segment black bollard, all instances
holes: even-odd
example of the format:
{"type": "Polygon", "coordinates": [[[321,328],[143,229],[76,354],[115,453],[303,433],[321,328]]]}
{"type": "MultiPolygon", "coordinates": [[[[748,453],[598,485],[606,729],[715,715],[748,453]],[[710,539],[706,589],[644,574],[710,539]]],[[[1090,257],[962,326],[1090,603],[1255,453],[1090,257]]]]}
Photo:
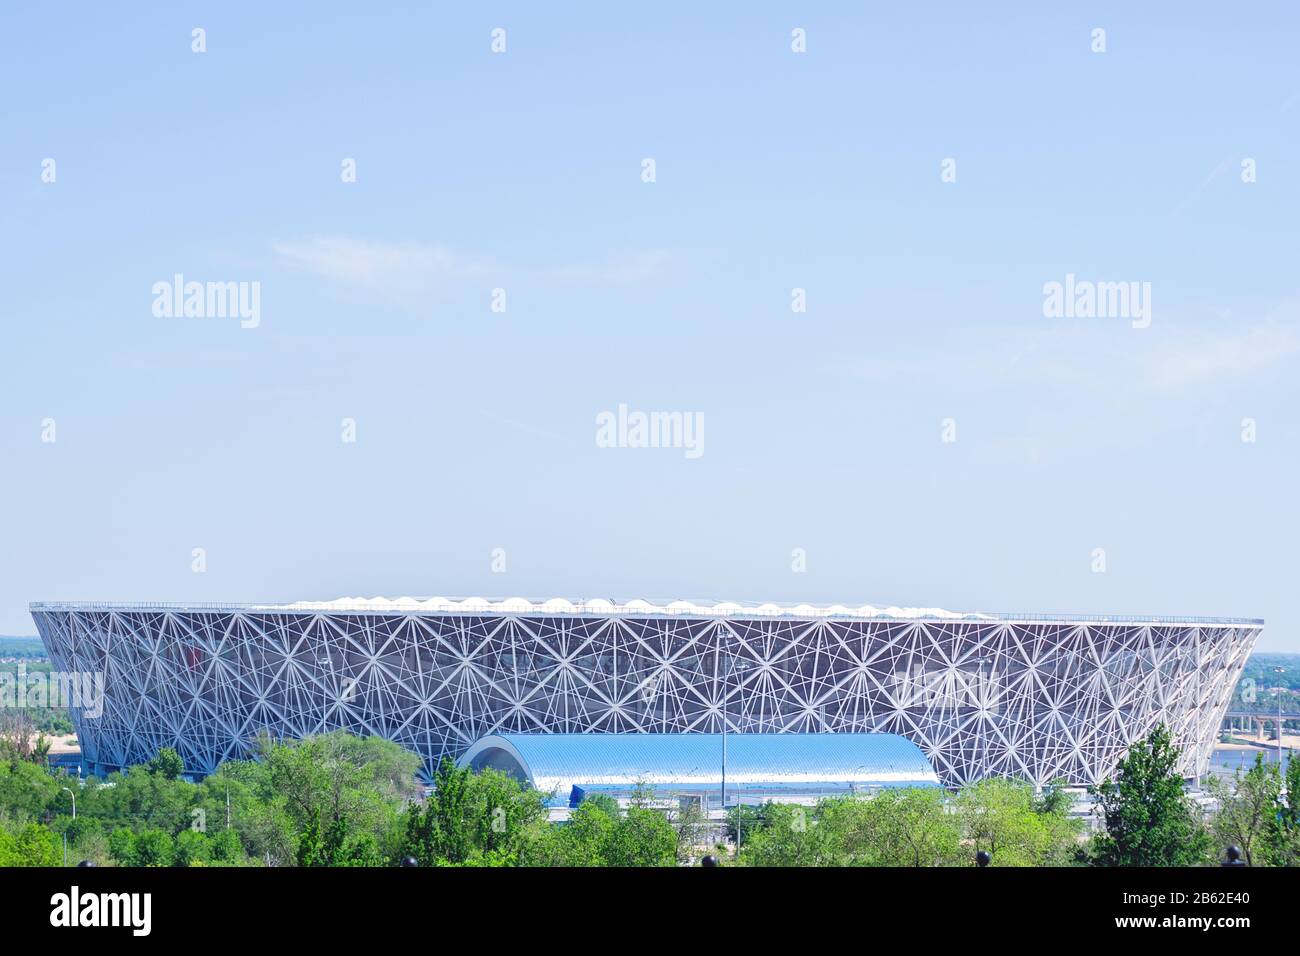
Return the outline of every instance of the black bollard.
{"type": "Polygon", "coordinates": [[[988,866],[991,860],[990,854],[987,851],[981,850],[976,853],[975,859],[977,867],[984,867],[988,866]]]}
{"type": "Polygon", "coordinates": [[[96,867],[97,865],[93,860],[85,859],[75,865],[80,868],[87,867],[96,867]]]}
{"type": "Polygon", "coordinates": [[[419,862],[415,857],[411,856],[405,856],[400,862],[400,867],[419,867],[419,862]]]}
{"type": "Polygon", "coordinates": [[[717,867],[718,863],[717,858],[711,855],[707,855],[702,858],[700,866],[705,867],[717,867]]]}

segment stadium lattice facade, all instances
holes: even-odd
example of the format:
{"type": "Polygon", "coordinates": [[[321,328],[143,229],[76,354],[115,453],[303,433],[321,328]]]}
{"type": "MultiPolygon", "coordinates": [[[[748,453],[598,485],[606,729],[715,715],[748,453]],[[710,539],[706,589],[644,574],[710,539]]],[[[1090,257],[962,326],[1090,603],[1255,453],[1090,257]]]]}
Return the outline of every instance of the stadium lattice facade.
{"type": "Polygon", "coordinates": [[[494,733],[690,733],[727,731],[751,733],[894,733],[916,742],[949,787],[988,774],[1085,784],[1106,778],[1129,745],[1163,721],[1184,750],[1184,774],[1203,772],[1231,694],[1263,622],[1249,619],[1117,618],[958,614],[930,609],[793,607],[548,601],[348,600],[286,605],[154,605],[32,604],[32,613],[57,670],[104,675],[102,715],[73,714],[87,763],[101,771],[147,760],[162,747],[174,747],[192,772],[209,773],[224,759],[242,756],[257,733],[294,738],[339,729],[391,739],[419,753],[430,764],[494,733]]]}

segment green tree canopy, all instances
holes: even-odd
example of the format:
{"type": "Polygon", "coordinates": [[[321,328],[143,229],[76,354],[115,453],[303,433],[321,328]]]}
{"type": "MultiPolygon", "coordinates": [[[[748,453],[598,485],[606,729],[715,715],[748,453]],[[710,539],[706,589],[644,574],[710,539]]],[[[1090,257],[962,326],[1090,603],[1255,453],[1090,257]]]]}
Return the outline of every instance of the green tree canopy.
{"type": "Polygon", "coordinates": [[[512,777],[497,770],[488,769],[477,773],[458,767],[449,759],[443,759],[434,777],[432,793],[423,807],[413,806],[407,810],[402,855],[411,855],[425,865],[495,864],[506,865],[517,863],[530,851],[534,856],[545,852],[534,845],[543,837],[538,831],[546,819],[546,796],[524,786],[512,777]]]}
{"type": "Polygon", "coordinates": [[[156,774],[168,780],[177,780],[184,772],[184,764],[177,752],[171,748],[162,748],[156,756],[145,764],[148,773],[156,774]]]}
{"type": "Polygon", "coordinates": [[[17,828],[15,833],[0,827],[0,867],[52,867],[61,865],[61,846],[59,838],[49,828],[33,823],[27,823],[17,828]]]}
{"type": "Polygon", "coordinates": [[[1105,830],[1093,839],[1093,857],[1099,864],[1113,866],[1167,866],[1190,865],[1204,861],[1209,847],[1209,838],[1184,790],[1183,779],[1176,769],[1180,753],[1173,744],[1167,727],[1162,724],[1156,727],[1145,739],[1134,744],[1118,765],[1114,778],[1090,790],[1098,802],[1104,818],[1105,830]]]}
{"type": "Polygon", "coordinates": [[[884,790],[873,796],[826,800],[819,806],[818,825],[826,827],[834,847],[837,862],[847,865],[892,866],[939,866],[957,862],[961,856],[961,822],[955,814],[948,812],[944,793],[941,789],[900,788],[884,790]]]}

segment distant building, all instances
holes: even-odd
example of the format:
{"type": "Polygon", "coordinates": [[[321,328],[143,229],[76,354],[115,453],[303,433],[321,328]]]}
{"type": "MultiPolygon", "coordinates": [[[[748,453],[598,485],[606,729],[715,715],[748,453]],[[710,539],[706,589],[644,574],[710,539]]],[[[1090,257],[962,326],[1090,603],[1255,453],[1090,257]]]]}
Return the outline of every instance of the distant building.
{"type": "Polygon", "coordinates": [[[87,761],[98,772],[147,760],[161,747],[175,747],[191,772],[210,773],[222,759],[241,756],[258,731],[293,738],[338,729],[395,740],[433,762],[458,757],[480,738],[494,734],[684,734],[719,733],[772,734],[896,734],[917,744],[947,787],[986,775],[1017,776],[1042,786],[1057,779],[1083,786],[1103,779],[1130,745],[1162,721],[1170,726],[1188,776],[1204,770],[1233,688],[1264,622],[1252,619],[966,614],[938,610],[647,602],[408,599],[264,605],[32,604],[33,618],[58,670],[104,673],[103,716],[72,714],[87,761]]]}

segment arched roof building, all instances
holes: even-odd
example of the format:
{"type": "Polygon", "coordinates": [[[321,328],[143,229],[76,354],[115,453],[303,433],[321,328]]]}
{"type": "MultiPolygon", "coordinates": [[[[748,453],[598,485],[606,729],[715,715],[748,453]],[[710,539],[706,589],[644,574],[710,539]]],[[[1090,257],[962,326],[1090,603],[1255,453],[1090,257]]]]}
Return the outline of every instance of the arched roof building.
{"type": "MultiPolygon", "coordinates": [[[[472,745],[457,763],[474,770],[497,769],[542,792],[550,793],[552,806],[576,806],[587,793],[603,793],[627,799],[640,784],[650,785],[658,799],[698,797],[709,805],[721,799],[724,746],[722,734],[510,734],[485,736],[472,745]]],[[[772,799],[814,798],[851,792],[868,792],[888,787],[938,787],[940,778],[917,745],[898,735],[850,733],[846,734],[727,734],[725,749],[727,802],[739,797],[748,803],[772,799]]]]}

